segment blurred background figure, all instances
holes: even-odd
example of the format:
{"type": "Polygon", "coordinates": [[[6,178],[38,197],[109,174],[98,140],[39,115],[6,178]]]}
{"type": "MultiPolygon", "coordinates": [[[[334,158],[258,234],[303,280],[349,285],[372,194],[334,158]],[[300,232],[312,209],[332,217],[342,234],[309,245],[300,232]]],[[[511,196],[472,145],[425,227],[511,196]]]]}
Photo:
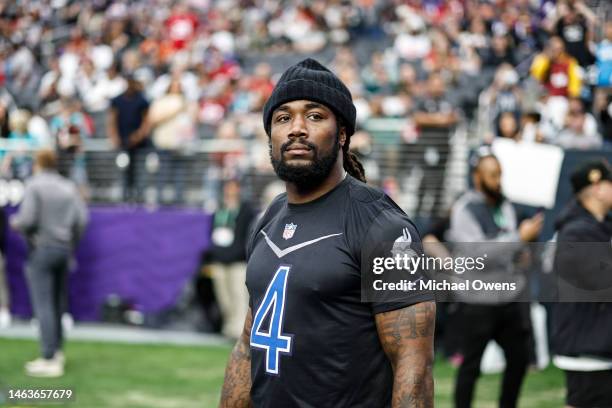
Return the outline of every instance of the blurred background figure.
{"type": "MultiPolygon", "coordinates": [[[[602,272],[610,272],[608,263],[608,270],[600,268],[601,262],[608,262],[610,257],[610,244],[612,237],[612,174],[609,164],[602,160],[598,160],[581,164],[571,176],[571,182],[575,195],[560,215],[556,223],[558,244],[555,259],[555,272],[560,279],[571,284],[575,288],[609,288],[612,283],[612,276],[602,276],[602,272]],[[577,249],[591,260],[576,255],[576,250],[568,251],[567,242],[582,244],[582,249],[577,249]]],[[[554,364],[565,371],[566,385],[566,405],[573,407],[601,407],[612,406],[612,318],[612,304],[600,302],[578,303],[566,302],[566,299],[559,299],[559,303],[554,304],[552,316],[552,346],[555,353],[554,364]]]]}
{"type": "Polygon", "coordinates": [[[215,295],[219,304],[223,322],[222,329],[222,335],[236,340],[242,332],[244,321],[248,308],[248,295],[245,284],[246,278],[246,247],[251,224],[257,214],[251,204],[242,200],[240,182],[234,178],[226,181],[223,185],[222,201],[214,214],[211,235],[212,244],[207,257],[212,275],[215,295]]]}
{"type": "MultiPolygon", "coordinates": [[[[543,215],[539,214],[518,224],[515,209],[502,193],[501,186],[502,169],[498,160],[488,148],[482,148],[475,158],[472,174],[474,189],[465,193],[452,207],[450,221],[449,240],[457,246],[465,246],[467,251],[455,252],[455,256],[464,255],[472,251],[476,253],[488,253],[487,272],[477,276],[480,280],[492,281],[508,279],[513,272],[512,259],[522,249],[519,243],[533,241],[539,236],[543,223],[543,215]]],[[[517,407],[521,386],[529,364],[531,327],[527,303],[512,303],[519,299],[490,299],[473,291],[460,300],[465,303],[460,306],[461,331],[462,343],[460,348],[463,358],[456,379],[454,398],[456,408],[471,407],[476,382],[480,374],[481,359],[489,341],[495,340],[504,351],[506,363],[499,400],[502,407],[517,407]]]]}
{"type": "Polygon", "coordinates": [[[25,236],[29,245],[28,263],[26,271],[35,317],[39,320],[41,357],[26,364],[25,369],[27,375],[42,377],[57,377],[63,375],[65,359],[63,352],[63,338],[61,317],[67,306],[67,277],[70,259],[84,231],[87,220],[87,209],[74,184],[59,174],[56,154],[49,150],[41,150],[36,156],[34,169],[35,175],[28,181],[23,201],[17,214],[10,219],[11,226],[25,236]]]}
{"type": "Polygon", "coordinates": [[[89,118],[83,112],[80,101],[76,98],[71,97],[60,100],[59,112],[50,119],[50,131],[54,138],[56,149],[58,156],[58,169],[59,173],[73,181],[78,187],[80,192],[85,196],[87,195],[87,178],[86,159],[83,146],[86,140],[90,138],[93,133],[93,126],[89,118]]]}
{"type": "Polygon", "coordinates": [[[602,144],[602,139],[599,133],[597,122],[593,115],[585,111],[585,107],[583,101],[577,98],[571,98],[569,101],[567,116],[563,128],[554,142],[555,143],[566,149],[571,149],[592,150],[601,148],[602,144]]]}
{"type": "Polygon", "coordinates": [[[145,121],[149,108],[149,104],[142,91],[141,86],[132,74],[126,76],[127,88],[123,93],[111,100],[111,106],[108,112],[107,125],[108,137],[114,149],[127,154],[127,159],[122,167],[123,175],[122,186],[124,201],[135,201],[141,199],[143,192],[142,181],[144,170],[144,162],[146,154],[150,149],[150,144],[148,132],[149,128],[145,121]]]}
{"type": "Polygon", "coordinates": [[[531,75],[543,85],[545,91],[543,99],[543,114],[557,131],[563,126],[565,117],[568,110],[568,98],[575,98],[580,96],[582,81],[582,76],[577,61],[565,51],[565,46],[562,39],[558,37],[552,37],[548,42],[545,50],[534,58],[531,67],[531,75]]]}
{"type": "Polygon", "coordinates": [[[185,97],[179,77],[174,77],[168,86],[167,93],[153,101],[148,112],[147,122],[151,129],[151,135],[153,143],[159,157],[159,165],[157,185],[157,201],[164,204],[171,203],[183,203],[184,180],[187,176],[187,169],[185,155],[195,138],[195,120],[197,107],[185,97]],[[164,199],[164,188],[169,182],[173,183],[172,199],[164,199]]]}
{"type": "Polygon", "coordinates": [[[420,164],[423,171],[423,175],[418,194],[420,198],[418,207],[416,211],[418,215],[424,207],[424,196],[430,194],[432,198],[429,212],[437,214],[442,201],[441,187],[444,182],[444,171],[449,155],[449,139],[454,127],[459,122],[459,115],[454,103],[449,97],[443,77],[438,73],[430,73],[427,83],[427,92],[418,103],[414,117],[414,122],[419,132],[418,139],[422,154],[420,164]]]}

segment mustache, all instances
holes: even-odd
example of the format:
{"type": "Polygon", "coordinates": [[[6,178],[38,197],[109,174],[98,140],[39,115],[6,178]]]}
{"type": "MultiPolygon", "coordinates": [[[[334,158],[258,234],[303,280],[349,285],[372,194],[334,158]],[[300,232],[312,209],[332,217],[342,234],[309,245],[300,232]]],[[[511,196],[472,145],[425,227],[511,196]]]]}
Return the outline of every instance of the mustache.
{"type": "Polygon", "coordinates": [[[293,141],[289,141],[282,144],[280,149],[281,153],[281,154],[287,151],[292,145],[297,144],[303,145],[316,152],[316,145],[309,141],[305,140],[297,140],[293,141]]]}

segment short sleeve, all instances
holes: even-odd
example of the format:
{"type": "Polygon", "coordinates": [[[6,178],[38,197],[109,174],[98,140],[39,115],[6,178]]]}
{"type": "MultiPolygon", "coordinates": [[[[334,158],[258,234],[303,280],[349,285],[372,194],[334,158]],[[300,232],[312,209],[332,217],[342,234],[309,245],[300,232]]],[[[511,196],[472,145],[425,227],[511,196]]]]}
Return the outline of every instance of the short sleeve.
{"type": "Polygon", "coordinates": [[[371,223],[361,243],[361,265],[362,301],[371,302],[374,314],[398,309],[422,302],[435,300],[432,292],[423,288],[423,282],[429,280],[425,272],[420,266],[424,256],[423,247],[420,236],[415,226],[401,210],[395,208],[391,208],[380,212],[371,223]]]}

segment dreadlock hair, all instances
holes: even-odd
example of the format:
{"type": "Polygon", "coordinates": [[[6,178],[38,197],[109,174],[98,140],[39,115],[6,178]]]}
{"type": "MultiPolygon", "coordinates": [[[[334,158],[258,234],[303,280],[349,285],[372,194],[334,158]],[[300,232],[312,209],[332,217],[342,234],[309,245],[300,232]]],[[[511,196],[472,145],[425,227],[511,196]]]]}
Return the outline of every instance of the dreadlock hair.
{"type": "MultiPolygon", "coordinates": [[[[350,151],[350,136],[347,136],[345,143],[342,147],[343,161],[343,166],[347,173],[353,177],[365,183],[366,183],[365,171],[363,166],[354,153],[350,151]]],[[[338,137],[339,135],[339,131],[341,127],[345,127],[341,120],[339,120],[338,125],[338,137]]]]}

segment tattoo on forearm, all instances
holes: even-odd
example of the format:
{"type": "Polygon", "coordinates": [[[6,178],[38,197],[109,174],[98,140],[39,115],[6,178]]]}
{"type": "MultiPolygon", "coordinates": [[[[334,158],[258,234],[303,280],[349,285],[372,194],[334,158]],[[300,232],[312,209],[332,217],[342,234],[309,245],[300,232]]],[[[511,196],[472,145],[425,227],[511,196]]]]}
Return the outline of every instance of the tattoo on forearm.
{"type": "Polygon", "coordinates": [[[435,302],[424,302],[406,308],[390,312],[378,314],[376,318],[380,340],[384,350],[388,356],[394,369],[393,408],[413,407],[424,408],[433,407],[433,339],[435,324],[435,302]]]}
{"type": "Polygon", "coordinates": [[[242,336],[235,346],[231,354],[226,371],[221,397],[220,408],[245,408],[251,406],[250,392],[251,388],[250,362],[251,362],[249,339],[251,326],[251,316],[249,312],[242,336]]]}

